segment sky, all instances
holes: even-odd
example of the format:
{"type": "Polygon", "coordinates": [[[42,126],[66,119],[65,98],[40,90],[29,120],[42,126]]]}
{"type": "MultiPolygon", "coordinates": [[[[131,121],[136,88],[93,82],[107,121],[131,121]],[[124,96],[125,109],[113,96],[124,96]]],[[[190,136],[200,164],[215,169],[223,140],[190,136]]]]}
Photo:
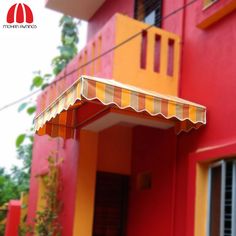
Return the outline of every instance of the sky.
{"type": "MultiPolygon", "coordinates": [[[[44,73],[51,73],[51,68],[50,66],[52,58],[59,54],[56,46],[60,45],[60,29],[58,25],[61,14],[45,8],[44,4],[45,0],[39,0],[35,1],[31,0],[23,0],[31,9],[34,16],[34,20],[33,24],[37,25],[37,29],[7,29],[2,27],[6,22],[6,17],[8,10],[16,1],[9,0],[7,1],[0,1],[0,87],[0,108],[26,95],[30,92],[29,88],[33,77],[33,72],[40,70],[44,73]]],[[[20,103],[0,112],[0,167],[4,167],[9,171],[12,165],[21,165],[20,161],[17,160],[16,155],[15,140],[18,135],[25,132],[31,125],[33,118],[24,113],[17,113],[18,108],[21,103],[20,103]]],[[[86,41],[86,23],[83,22],[79,31],[79,37],[80,39],[79,48],[83,47],[86,41]]],[[[21,3],[21,1],[17,1],[17,3],[21,3]]]]}

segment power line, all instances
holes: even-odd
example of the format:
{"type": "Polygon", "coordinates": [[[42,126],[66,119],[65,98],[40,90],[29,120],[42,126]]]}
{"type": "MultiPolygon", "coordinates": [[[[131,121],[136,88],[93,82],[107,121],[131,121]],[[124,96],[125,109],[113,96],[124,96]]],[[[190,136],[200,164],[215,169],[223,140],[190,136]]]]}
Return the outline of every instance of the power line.
{"type": "Polygon", "coordinates": [[[19,99],[12,102],[0,108],[0,112],[14,105],[16,105],[16,104],[25,100],[28,98],[29,98],[41,91],[43,90],[39,89],[37,90],[34,91],[34,92],[27,94],[29,95],[24,96],[19,99]]]}
{"type": "MultiPolygon", "coordinates": [[[[117,49],[124,45],[130,41],[141,35],[143,31],[147,31],[153,27],[155,27],[155,24],[152,24],[133,35],[128,38],[120,43],[111,48],[97,56],[73,70],[67,73],[50,83],[47,87],[57,83],[58,82],[70,75],[85,67],[104,56],[117,49]]],[[[198,0],[193,0],[188,3],[178,8],[160,19],[159,19],[157,23],[159,24],[163,22],[165,20],[183,10],[191,5],[197,1],[198,0]]],[[[6,105],[0,108],[0,112],[18,103],[23,101],[42,91],[43,90],[39,89],[31,93],[6,105]]],[[[157,10],[155,9],[154,9],[152,10],[157,10]]]]}

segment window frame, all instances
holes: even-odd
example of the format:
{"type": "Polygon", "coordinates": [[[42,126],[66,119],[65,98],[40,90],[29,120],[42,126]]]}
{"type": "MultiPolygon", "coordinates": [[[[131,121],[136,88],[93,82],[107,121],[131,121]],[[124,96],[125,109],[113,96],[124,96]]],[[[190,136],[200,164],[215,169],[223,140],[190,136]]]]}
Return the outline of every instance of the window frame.
{"type": "Polygon", "coordinates": [[[207,207],[208,205],[207,214],[207,236],[211,236],[211,226],[210,228],[211,222],[211,211],[212,203],[211,205],[212,187],[212,176],[213,168],[215,168],[221,166],[221,187],[220,206],[220,236],[223,236],[224,223],[223,216],[222,212],[224,211],[224,206],[225,206],[224,202],[225,196],[224,197],[225,181],[225,172],[226,174],[225,167],[225,161],[222,160],[209,165],[208,174],[208,202],[207,207]]]}
{"type": "MultiPolygon", "coordinates": [[[[146,16],[145,7],[145,3],[143,4],[144,8],[143,11],[144,15],[143,13],[143,18],[141,21],[140,16],[138,11],[139,7],[139,3],[140,5],[139,1],[146,1],[144,0],[135,0],[134,5],[134,17],[135,19],[143,22],[147,24],[145,21],[145,18],[153,11],[155,12],[155,23],[152,25],[155,25],[157,27],[162,28],[162,21],[158,22],[156,18],[157,14],[156,13],[157,13],[157,9],[154,7],[151,12],[147,15],[146,16]]],[[[163,0],[158,0],[160,5],[160,19],[162,19],[163,7],[163,0]]],[[[150,0],[151,3],[152,0],[150,0]]],[[[155,2],[154,0],[153,2],[155,2]]]]}
{"type": "MultiPolygon", "coordinates": [[[[234,160],[233,163],[233,180],[232,184],[234,187],[233,186],[232,197],[232,222],[235,222],[236,220],[236,160],[234,160]]],[[[236,223],[235,223],[233,224],[232,225],[232,235],[236,235],[236,223]]]]}
{"type": "MultiPolygon", "coordinates": [[[[207,205],[207,232],[206,236],[211,236],[211,226],[210,228],[211,222],[211,209],[212,203],[211,205],[212,187],[211,189],[212,183],[212,172],[213,168],[221,166],[221,181],[220,212],[220,236],[225,236],[224,232],[225,226],[224,222],[225,220],[224,216],[225,214],[225,197],[226,177],[226,165],[229,160],[220,160],[209,165],[208,170],[208,184],[207,205]]],[[[236,223],[234,223],[236,219],[236,160],[231,160],[229,161],[232,161],[232,205],[231,226],[231,230],[232,236],[236,234],[236,223]]]]}

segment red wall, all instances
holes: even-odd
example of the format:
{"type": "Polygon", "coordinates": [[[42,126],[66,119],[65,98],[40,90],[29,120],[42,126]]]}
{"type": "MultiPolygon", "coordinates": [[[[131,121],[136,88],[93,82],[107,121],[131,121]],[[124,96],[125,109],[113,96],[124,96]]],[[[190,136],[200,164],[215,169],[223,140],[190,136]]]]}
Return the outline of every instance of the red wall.
{"type": "Polygon", "coordinates": [[[20,223],[21,211],[21,204],[20,200],[12,200],[9,202],[8,209],[8,210],[6,222],[5,236],[18,236],[18,228],[20,223]]]}
{"type": "Polygon", "coordinates": [[[175,14],[172,14],[175,10],[180,8],[184,5],[184,1],[186,0],[180,0],[176,1],[163,1],[162,11],[162,15],[166,19],[162,21],[162,26],[160,26],[164,29],[177,34],[180,36],[182,36],[183,21],[184,15],[184,11],[179,11],[175,14]],[[172,16],[169,16],[170,15],[172,16]]]}
{"type": "MultiPolygon", "coordinates": [[[[205,105],[207,108],[207,125],[199,130],[184,134],[179,135],[177,153],[178,158],[177,165],[177,183],[176,202],[175,225],[175,236],[186,236],[193,235],[194,227],[194,213],[195,183],[194,168],[196,167],[191,167],[195,152],[205,160],[212,158],[223,158],[230,155],[222,150],[220,157],[217,149],[226,147],[235,142],[236,134],[235,117],[236,119],[236,108],[234,104],[235,91],[236,87],[236,72],[234,62],[236,58],[236,50],[235,46],[236,38],[235,24],[236,18],[236,12],[232,13],[210,27],[204,30],[197,28],[196,25],[201,17],[202,11],[202,2],[198,1],[186,10],[186,16],[183,43],[183,51],[181,79],[181,86],[180,96],[186,99],[205,105]],[[190,209],[187,208],[187,199],[191,199],[190,209]],[[206,155],[204,150],[211,150],[211,156],[206,155]],[[193,171],[189,171],[190,166],[193,171]]],[[[223,4],[224,1],[220,1],[216,4],[223,4]]],[[[235,156],[236,152],[229,154],[235,156]]]]}
{"type": "Polygon", "coordinates": [[[176,152],[175,148],[176,144],[176,138],[173,130],[167,131],[144,127],[136,127],[133,132],[132,161],[132,177],[129,203],[127,236],[152,236],[161,235],[170,236],[172,228],[172,211],[173,207],[174,173],[175,158],[176,152]],[[151,172],[152,178],[152,185],[151,189],[141,190],[137,189],[137,175],[141,172],[151,172]]]}
{"type": "Polygon", "coordinates": [[[103,4],[89,21],[88,28],[88,35],[87,40],[89,41],[94,34],[99,31],[108,20],[116,13],[121,13],[128,16],[133,17],[134,11],[134,0],[121,0],[117,1],[111,0],[106,0],[104,4],[103,4]]]}
{"type": "Polygon", "coordinates": [[[65,236],[72,235],[73,225],[74,209],[76,188],[76,176],[78,156],[78,141],[76,141],[71,139],[64,141],[60,138],[58,143],[57,139],[53,139],[47,136],[37,136],[36,134],[33,152],[33,160],[31,172],[30,189],[29,199],[28,218],[28,223],[32,223],[33,218],[35,217],[35,213],[37,205],[38,191],[38,181],[36,177],[37,174],[42,174],[47,172],[47,157],[52,153],[50,152],[59,150],[58,158],[63,158],[63,163],[61,166],[61,177],[62,181],[61,186],[62,190],[60,194],[60,198],[62,203],[63,203],[62,210],[60,214],[60,220],[63,226],[62,235],[65,236]]]}
{"type": "Polygon", "coordinates": [[[236,118],[236,107],[233,105],[234,101],[236,85],[235,81],[236,73],[235,67],[236,49],[235,45],[236,39],[236,35],[235,26],[236,16],[235,12],[218,22],[213,26],[205,30],[201,30],[196,27],[196,20],[198,16],[197,12],[198,6],[197,4],[187,10],[186,29],[183,59],[182,90],[181,95],[184,97],[203,104],[207,106],[208,110],[208,114],[207,118],[208,122],[204,133],[202,134],[200,146],[208,146],[226,142],[235,139],[236,135],[235,116],[236,118]]]}

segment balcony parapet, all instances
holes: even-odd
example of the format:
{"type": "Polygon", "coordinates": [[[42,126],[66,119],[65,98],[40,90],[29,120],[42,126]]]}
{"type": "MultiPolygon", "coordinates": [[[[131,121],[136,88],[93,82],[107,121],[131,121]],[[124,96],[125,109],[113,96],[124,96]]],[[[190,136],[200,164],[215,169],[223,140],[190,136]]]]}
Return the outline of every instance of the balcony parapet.
{"type": "Polygon", "coordinates": [[[120,14],[115,14],[104,26],[87,44],[78,54],[56,78],[54,83],[45,90],[39,98],[41,112],[47,106],[79,77],[82,75],[90,75],[114,80],[141,88],[169,95],[178,96],[178,90],[179,69],[180,55],[180,37],[177,35],[156,27],[153,27],[147,30],[148,25],[144,23],[120,14]],[[120,46],[116,46],[139,32],[137,36],[120,46]],[[111,52],[102,55],[109,50],[111,52]],[[114,50],[109,49],[114,48],[114,50]]]}

